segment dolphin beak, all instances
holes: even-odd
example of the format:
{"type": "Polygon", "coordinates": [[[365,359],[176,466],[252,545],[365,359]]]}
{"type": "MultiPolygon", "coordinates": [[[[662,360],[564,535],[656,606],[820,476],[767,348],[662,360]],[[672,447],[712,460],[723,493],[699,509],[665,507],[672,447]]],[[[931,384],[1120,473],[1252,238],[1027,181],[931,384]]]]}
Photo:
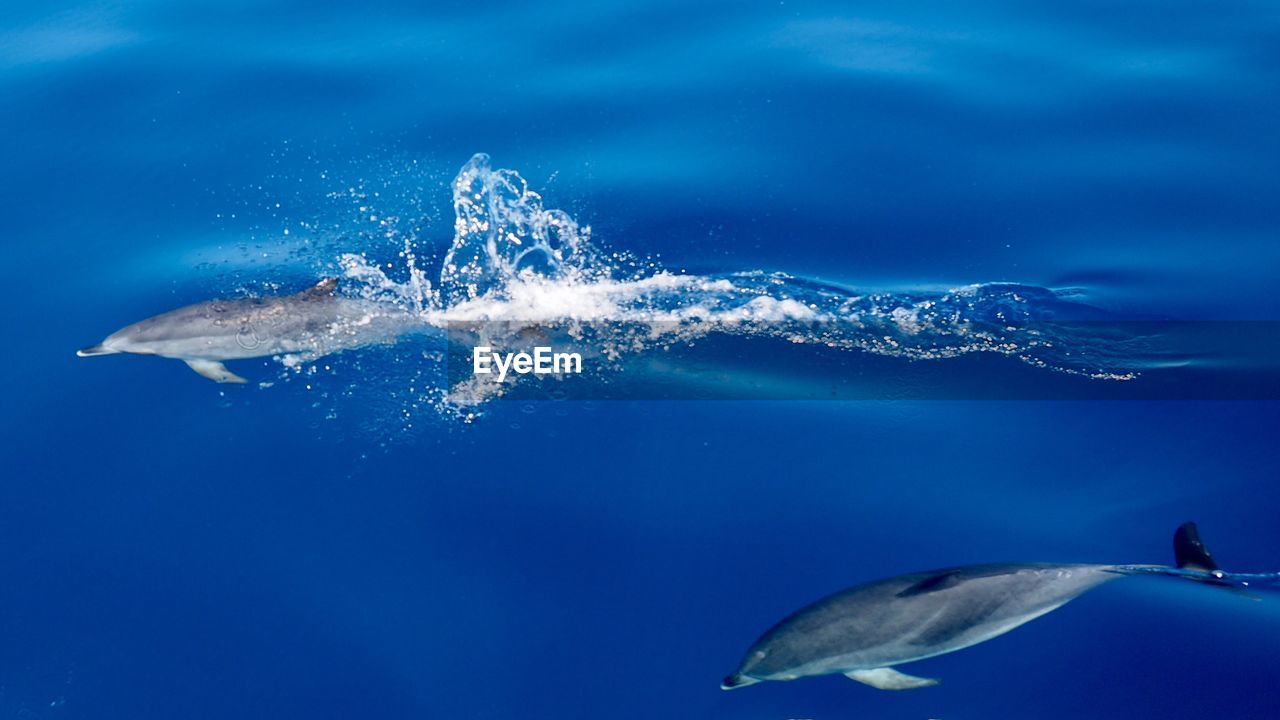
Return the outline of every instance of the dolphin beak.
{"type": "Polygon", "coordinates": [[[111,354],[116,354],[119,352],[105,346],[105,344],[99,344],[94,346],[81,349],[76,352],[77,356],[82,357],[88,357],[111,354]]]}
{"type": "Polygon", "coordinates": [[[759,680],[745,676],[740,673],[735,673],[723,679],[720,687],[723,690],[730,690],[758,683],[759,680]]]}

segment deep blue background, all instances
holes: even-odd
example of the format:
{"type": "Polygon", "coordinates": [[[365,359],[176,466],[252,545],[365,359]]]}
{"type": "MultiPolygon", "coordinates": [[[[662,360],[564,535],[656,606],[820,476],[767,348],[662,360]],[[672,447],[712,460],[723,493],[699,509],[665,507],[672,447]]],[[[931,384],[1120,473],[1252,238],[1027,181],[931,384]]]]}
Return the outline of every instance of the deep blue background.
{"type": "MultiPolygon", "coordinates": [[[[781,270],[864,286],[930,286],[1001,280],[1081,288],[1104,307],[1187,318],[1280,320],[1275,280],[1280,269],[1280,12],[1274,3],[986,3],[553,4],[51,3],[0,8],[0,226],[10,304],[0,492],[0,717],[100,718],[353,717],[1276,717],[1280,712],[1280,606],[1169,581],[1133,580],[1108,586],[1002,639],[917,666],[945,683],[914,694],[881,693],[835,677],[721,693],[716,686],[759,632],[793,608],[849,584],[919,568],[999,560],[1167,562],[1171,529],[1194,517],[1222,564],[1243,570],[1280,569],[1275,403],[1107,402],[497,403],[473,426],[421,418],[405,432],[387,380],[365,384],[339,402],[293,382],[267,389],[214,387],[176,363],[134,358],[79,360],[71,353],[132,319],[276,278],[313,277],[356,226],[347,187],[383,192],[378,203],[423,217],[425,247],[438,251],[451,234],[447,181],[474,151],[488,152],[592,227],[610,247],[654,254],[673,267],[781,270]],[[281,251],[284,228],[321,219],[324,249],[281,251]]],[[[400,363],[393,348],[365,354],[361,367],[400,363]]],[[[271,376],[263,364],[244,363],[244,375],[271,376]]]]}

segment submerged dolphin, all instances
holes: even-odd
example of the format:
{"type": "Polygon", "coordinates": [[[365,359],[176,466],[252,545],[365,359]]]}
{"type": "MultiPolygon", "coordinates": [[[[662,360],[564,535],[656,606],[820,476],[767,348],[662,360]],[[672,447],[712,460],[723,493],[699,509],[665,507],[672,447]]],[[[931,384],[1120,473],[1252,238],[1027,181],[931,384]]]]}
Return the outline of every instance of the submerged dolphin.
{"type": "Polygon", "coordinates": [[[248,381],[227,369],[221,361],[294,353],[315,357],[367,344],[389,341],[405,328],[409,314],[383,304],[336,295],[337,278],[328,278],[297,294],[287,296],[208,301],[176,309],[135,323],[115,332],[99,344],[76,352],[82,357],[121,353],[152,355],[180,359],[200,375],[220,383],[244,383],[248,381]]]}
{"type": "Polygon", "coordinates": [[[879,689],[903,690],[934,685],[938,680],[910,676],[890,667],[951,652],[989,640],[1054,610],[1092,588],[1130,574],[1166,574],[1218,585],[1230,585],[1200,540],[1194,523],[1185,523],[1173,535],[1177,568],[1151,565],[1056,564],[997,564],[968,566],[899,576],[854,587],[823,599],[783,619],[750,647],[737,670],[720,685],[725,691],[769,680],[781,681],[837,673],[879,689]]]}

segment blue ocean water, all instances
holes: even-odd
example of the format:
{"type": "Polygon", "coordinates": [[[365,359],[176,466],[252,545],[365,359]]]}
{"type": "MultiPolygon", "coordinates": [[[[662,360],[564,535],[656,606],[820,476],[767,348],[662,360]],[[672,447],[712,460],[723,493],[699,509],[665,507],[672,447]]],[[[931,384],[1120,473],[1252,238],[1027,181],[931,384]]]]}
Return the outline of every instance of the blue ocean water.
{"type": "MultiPolygon", "coordinates": [[[[424,4],[48,3],[0,8],[0,199],[12,323],[0,452],[0,718],[412,717],[1041,718],[1276,717],[1280,712],[1280,595],[1262,588],[1249,597],[1161,577],[1113,583],[994,641],[903,668],[944,682],[912,693],[880,692],[837,676],[718,690],[755,637],[790,611],[846,586],[914,570],[992,561],[1170,562],[1172,529],[1193,518],[1224,568],[1280,571],[1276,467],[1280,150],[1280,12],[1273,3],[998,3],[974,3],[424,4]],[[411,309],[422,327],[571,316],[589,323],[669,323],[678,329],[558,393],[458,398],[457,356],[436,333],[283,364],[269,357],[230,363],[249,385],[213,385],[172,359],[74,356],[132,321],[204,299],[293,293],[327,276],[342,276],[345,295],[411,309]],[[491,184],[475,201],[486,222],[556,235],[557,255],[522,278],[511,245],[499,245],[474,296],[448,278],[448,262],[492,238],[455,225],[457,177],[480,152],[542,196],[539,209],[491,184]],[[725,327],[745,312],[749,331],[725,327]]],[[[595,335],[587,345],[604,358],[634,335],[595,335]]]]}

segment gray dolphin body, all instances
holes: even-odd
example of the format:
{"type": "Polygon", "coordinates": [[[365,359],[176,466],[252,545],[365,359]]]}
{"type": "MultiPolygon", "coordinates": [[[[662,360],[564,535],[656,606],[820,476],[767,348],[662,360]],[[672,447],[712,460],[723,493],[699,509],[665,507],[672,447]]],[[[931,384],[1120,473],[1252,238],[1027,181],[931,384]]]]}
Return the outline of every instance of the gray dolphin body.
{"type": "Polygon", "coordinates": [[[132,324],[108,336],[101,344],[78,351],[80,357],[122,353],[152,355],[183,360],[198,374],[220,383],[246,383],[245,379],[227,370],[222,361],[285,354],[299,354],[316,357],[345,349],[392,340],[408,327],[409,313],[372,301],[347,298],[335,294],[337,279],[329,278],[302,292],[286,296],[209,301],[176,309],[132,324]]]}
{"type": "Polygon", "coordinates": [[[953,652],[989,640],[1056,609],[1094,587],[1131,574],[1169,574],[1211,584],[1222,584],[1222,574],[1201,542],[1192,522],[1179,527],[1174,540],[1178,566],[1081,564],[997,564],[968,566],[905,575],[853,587],[807,606],[778,623],[749,648],[737,671],[723,680],[722,689],[732,689],[768,680],[783,681],[797,678],[838,673],[880,689],[903,690],[933,685],[938,681],[897,672],[891,666],[953,652]]]}

